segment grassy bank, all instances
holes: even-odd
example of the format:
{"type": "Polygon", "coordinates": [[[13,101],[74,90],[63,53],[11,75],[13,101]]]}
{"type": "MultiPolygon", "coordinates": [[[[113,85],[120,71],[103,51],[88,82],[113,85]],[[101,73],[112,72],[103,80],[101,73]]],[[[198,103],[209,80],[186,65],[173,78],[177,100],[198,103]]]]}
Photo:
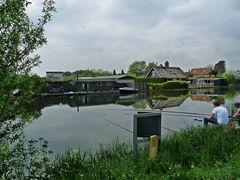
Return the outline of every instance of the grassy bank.
{"type": "Polygon", "coordinates": [[[162,141],[160,145],[157,159],[154,161],[148,160],[148,152],[147,148],[139,150],[137,160],[133,160],[130,148],[128,145],[122,144],[116,144],[112,146],[99,149],[96,154],[86,154],[82,155],[79,151],[68,151],[49,165],[47,173],[56,179],[129,179],[198,179],[202,178],[211,179],[235,179],[236,177],[240,177],[240,138],[239,140],[240,131],[235,129],[229,129],[219,126],[214,127],[192,128],[185,130],[180,133],[173,134],[162,141]]]}

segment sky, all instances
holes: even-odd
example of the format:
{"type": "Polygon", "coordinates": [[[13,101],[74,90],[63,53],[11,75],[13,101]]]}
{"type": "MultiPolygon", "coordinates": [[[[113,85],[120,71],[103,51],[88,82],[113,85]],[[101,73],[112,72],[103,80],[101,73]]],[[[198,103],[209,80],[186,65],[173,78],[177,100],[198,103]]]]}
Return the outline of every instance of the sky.
{"type": "MultiPolygon", "coordinates": [[[[191,68],[205,67],[209,65],[213,65],[223,59],[226,63],[226,68],[230,70],[235,70],[240,69],[240,0],[131,0],[56,0],[56,5],[57,11],[54,15],[51,22],[47,25],[45,35],[49,42],[37,52],[41,57],[42,62],[39,67],[33,69],[33,72],[44,76],[46,71],[73,71],[83,69],[101,69],[120,72],[122,69],[127,72],[129,65],[136,60],[143,60],[147,62],[156,62],[161,65],[168,59],[170,66],[177,66],[188,72],[191,68]]],[[[41,0],[35,0],[29,9],[30,17],[35,18],[40,16],[41,0]]]]}

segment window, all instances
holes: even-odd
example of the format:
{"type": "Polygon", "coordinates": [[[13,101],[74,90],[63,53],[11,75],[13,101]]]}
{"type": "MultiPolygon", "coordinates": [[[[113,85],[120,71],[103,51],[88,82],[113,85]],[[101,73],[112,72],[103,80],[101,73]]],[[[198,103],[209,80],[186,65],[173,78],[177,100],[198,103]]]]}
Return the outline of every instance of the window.
{"type": "Polygon", "coordinates": [[[102,86],[102,82],[97,82],[97,86],[102,86]]]}
{"type": "Polygon", "coordinates": [[[152,77],[155,77],[156,75],[156,73],[153,69],[152,73],[152,77]]]}
{"type": "Polygon", "coordinates": [[[111,82],[107,82],[106,85],[107,86],[112,86],[112,83],[111,82]]]}

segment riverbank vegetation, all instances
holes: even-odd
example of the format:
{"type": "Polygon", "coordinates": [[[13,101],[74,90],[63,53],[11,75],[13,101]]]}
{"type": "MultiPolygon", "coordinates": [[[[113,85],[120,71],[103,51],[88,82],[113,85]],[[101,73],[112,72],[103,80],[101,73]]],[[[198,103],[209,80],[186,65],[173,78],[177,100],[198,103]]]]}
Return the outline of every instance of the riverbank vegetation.
{"type": "MultiPolygon", "coordinates": [[[[37,111],[32,111],[27,108],[32,106],[33,99],[40,91],[40,83],[42,86],[42,79],[36,76],[28,75],[32,68],[37,66],[40,62],[40,56],[34,52],[48,42],[44,34],[46,25],[51,19],[53,14],[56,10],[54,0],[44,0],[41,9],[40,17],[33,20],[27,11],[32,2],[28,0],[20,0],[16,1],[10,0],[5,0],[0,2],[0,68],[0,179],[26,179],[21,176],[25,176],[26,166],[24,166],[30,162],[26,157],[28,155],[32,155],[32,159],[36,159],[35,154],[40,148],[34,149],[32,144],[29,145],[33,151],[27,151],[26,148],[24,128],[27,124],[40,115],[37,111]]],[[[35,166],[31,171],[36,171],[39,166],[35,166]]],[[[43,143],[40,147],[45,146],[43,143]]]]}
{"type": "Polygon", "coordinates": [[[139,148],[137,154],[137,158],[133,159],[132,153],[130,145],[117,143],[107,146],[101,146],[95,153],[85,152],[78,150],[68,150],[62,155],[57,157],[52,161],[49,160],[49,156],[48,143],[40,139],[39,142],[35,140],[31,140],[28,142],[21,141],[21,145],[13,151],[9,151],[7,144],[2,141],[0,142],[1,178],[7,178],[16,177],[17,172],[19,177],[24,179],[31,178],[60,179],[235,179],[240,176],[239,167],[240,169],[240,138],[239,140],[240,130],[233,128],[228,128],[221,126],[207,126],[198,128],[190,128],[177,133],[173,133],[165,138],[159,143],[158,154],[156,160],[149,160],[148,155],[148,146],[139,148]],[[23,164],[29,168],[25,172],[23,164]],[[12,161],[7,161],[9,159],[12,161]]]}
{"type": "Polygon", "coordinates": [[[105,76],[109,76],[114,74],[112,72],[100,69],[87,69],[85,70],[80,70],[72,72],[68,72],[70,71],[64,72],[64,73],[62,81],[68,81],[73,79],[77,79],[77,77],[90,77],[105,76]]]}
{"type": "Polygon", "coordinates": [[[234,179],[240,176],[239,167],[240,169],[240,138],[239,140],[240,131],[236,129],[226,129],[226,127],[218,126],[199,128],[190,128],[179,133],[175,133],[162,140],[160,144],[157,159],[154,161],[148,159],[148,147],[142,148],[138,151],[138,157],[134,160],[129,146],[124,144],[116,144],[111,147],[100,148],[95,154],[82,153],[79,151],[69,150],[63,155],[59,157],[51,163],[47,169],[47,174],[53,178],[58,179],[64,178],[89,179],[173,179],[234,179]]]}
{"type": "Polygon", "coordinates": [[[156,90],[167,89],[187,89],[188,87],[188,83],[185,81],[176,81],[172,80],[174,81],[169,81],[162,83],[148,83],[149,89],[154,91],[154,90],[158,91],[156,90]]]}

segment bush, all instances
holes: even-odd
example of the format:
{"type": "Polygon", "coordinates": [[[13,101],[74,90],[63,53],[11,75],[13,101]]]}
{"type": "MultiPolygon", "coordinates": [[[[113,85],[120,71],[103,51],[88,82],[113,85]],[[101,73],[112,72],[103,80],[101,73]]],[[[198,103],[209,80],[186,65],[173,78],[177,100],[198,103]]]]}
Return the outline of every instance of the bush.
{"type": "Polygon", "coordinates": [[[239,78],[239,75],[233,72],[226,72],[222,74],[221,75],[221,76],[225,81],[227,84],[232,84],[236,83],[239,78]]]}
{"type": "Polygon", "coordinates": [[[148,83],[150,89],[154,90],[161,89],[187,89],[188,87],[188,85],[186,81],[166,81],[168,82],[160,83],[148,83]]]}
{"type": "Polygon", "coordinates": [[[155,83],[162,83],[167,81],[167,79],[165,78],[136,78],[135,80],[136,82],[140,82],[155,83]]]}

